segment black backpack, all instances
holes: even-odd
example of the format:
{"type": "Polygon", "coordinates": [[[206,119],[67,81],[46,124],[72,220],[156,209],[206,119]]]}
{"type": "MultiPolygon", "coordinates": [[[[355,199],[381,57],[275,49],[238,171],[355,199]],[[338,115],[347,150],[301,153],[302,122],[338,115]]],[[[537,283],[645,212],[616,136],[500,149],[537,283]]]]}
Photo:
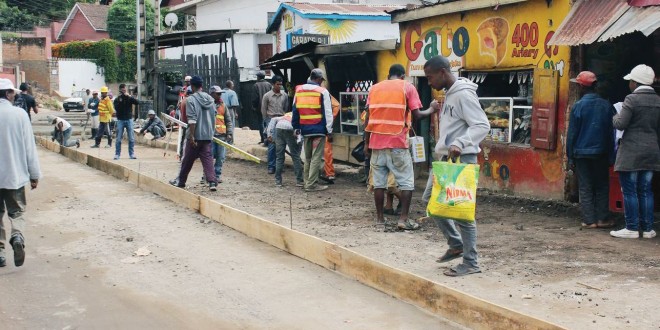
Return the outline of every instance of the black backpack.
{"type": "Polygon", "coordinates": [[[17,94],[14,101],[14,106],[24,109],[25,111],[29,113],[29,111],[27,101],[21,94],[17,94]]]}

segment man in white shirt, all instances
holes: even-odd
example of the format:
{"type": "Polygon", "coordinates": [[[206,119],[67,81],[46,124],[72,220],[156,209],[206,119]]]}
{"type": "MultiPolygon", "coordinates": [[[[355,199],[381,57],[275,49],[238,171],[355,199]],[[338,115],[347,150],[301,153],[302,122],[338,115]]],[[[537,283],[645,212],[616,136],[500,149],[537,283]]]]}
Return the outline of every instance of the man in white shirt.
{"type": "Polygon", "coordinates": [[[26,204],[25,191],[24,187],[29,183],[32,189],[36,189],[41,175],[33,133],[30,121],[24,110],[12,105],[16,94],[13,83],[7,79],[0,79],[0,148],[3,152],[0,155],[0,192],[0,267],[6,266],[5,251],[6,232],[3,221],[4,214],[6,210],[12,226],[11,235],[9,242],[14,251],[14,263],[17,267],[23,264],[25,256],[23,231],[25,227],[24,213],[26,204]]]}
{"type": "Polygon", "coordinates": [[[51,123],[55,126],[52,136],[52,141],[56,140],[63,146],[67,147],[71,147],[75,146],[79,149],[80,143],[79,138],[74,141],[69,141],[72,134],[72,128],[71,124],[67,121],[59,117],[53,118],[51,123]]]}

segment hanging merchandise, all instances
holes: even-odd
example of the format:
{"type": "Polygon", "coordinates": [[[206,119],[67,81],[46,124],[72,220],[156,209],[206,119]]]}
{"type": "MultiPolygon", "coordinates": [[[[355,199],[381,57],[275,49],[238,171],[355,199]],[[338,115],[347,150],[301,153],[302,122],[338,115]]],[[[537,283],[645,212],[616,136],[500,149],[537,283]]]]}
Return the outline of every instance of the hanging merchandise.
{"type": "Polygon", "coordinates": [[[409,139],[410,143],[410,147],[412,155],[412,159],[414,163],[426,162],[426,152],[425,148],[424,139],[422,136],[414,136],[409,139]]]}
{"type": "Polygon", "coordinates": [[[510,72],[509,75],[509,84],[513,84],[512,83],[516,75],[515,72],[510,72]]]}

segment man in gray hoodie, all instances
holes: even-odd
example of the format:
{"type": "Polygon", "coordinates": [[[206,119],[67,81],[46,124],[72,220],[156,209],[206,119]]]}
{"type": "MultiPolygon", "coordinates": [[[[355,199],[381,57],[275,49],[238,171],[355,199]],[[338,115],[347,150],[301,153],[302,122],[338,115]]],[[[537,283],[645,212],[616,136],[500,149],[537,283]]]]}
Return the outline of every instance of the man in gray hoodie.
{"type": "Polygon", "coordinates": [[[169,183],[184,188],[189,174],[194,162],[198,158],[201,160],[205,176],[208,181],[210,190],[217,191],[217,181],[213,164],[212,147],[212,140],[214,135],[215,129],[214,125],[216,112],[213,98],[208,94],[201,90],[202,84],[202,79],[198,76],[193,76],[190,82],[193,94],[186,99],[186,113],[188,121],[187,140],[180,170],[178,183],[174,180],[169,183]]]}
{"type": "MultiPolygon", "coordinates": [[[[477,155],[481,150],[478,145],[488,134],[490,127],[487,117],[479,102],[476,92],[478,86],[465,78],[457,78],[451,73],[449,60],[441,56],[435,56],[427,61],[423,67],[430,86],[437,90],[446,90],[444,106],[440,113],[440,120],[439,127],[440,135],[435,148],[436,157],[443,160],[460,158],[460,162],[473,164],[477,162],[477,155]]],[[[463,263],[444,272],[448,276],[461,276],[481,272],[477,260],[476,240],[477,236],[476,222],[457,221],[446,219],[434,219],[448,241],[449,248],[444,255],[439,258],[437,262],[446,262],[463,256],[463,263]]],[[[429,201],[434,177],[430,175],[423,197],[424,202],[429,201]]]]}

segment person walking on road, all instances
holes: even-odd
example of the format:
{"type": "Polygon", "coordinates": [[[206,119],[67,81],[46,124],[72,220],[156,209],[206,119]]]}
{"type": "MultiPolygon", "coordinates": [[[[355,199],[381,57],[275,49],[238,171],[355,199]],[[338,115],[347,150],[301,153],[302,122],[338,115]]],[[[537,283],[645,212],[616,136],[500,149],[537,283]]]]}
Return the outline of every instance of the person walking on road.
{"type": "Polygon", "coordinates": [[[652,238],[657,235],[653,228],[654,220],[654,198],[652,188],[652,182],[654,171],[660,171],[660,97],[651,86],[655,79],[655,74],[652,68],[643,64],[635,67],[624,79],[629,81],[629,86],[631,93],[625,99],[620,113],[613,117],[613,125],[616,129],[625,131],[620,141],[614,168],[618,172],[624,200],[624,214],[626,227],[620,230],[610,232],[611,236],[621,238],[638,238],[641,230],[643,238],[652,238]]]}
{"type": "Polygon", "coordinates": [[[104,134],[107,134],[108,139],[108,143],[106,148],[110,148],[112,145],[112,135],[109,128],[112,117],[114,113],[114,106],[112,101],[108,95],[108,86],[103,86],[100,91],[101,91],[101,99],[98,104],[99,120],[99,127],[95,139],[95,143],[91,148],[99,148],[101,140],[104,134]]]}
{"type": "Polygon", "coordinates": [[[614,139],[612,120],[615,110],[611,104],[596,93],[597,77],[593,72],[583,71],[575,78],[570,80],[580,86],[581,99],[575,103],[570,114],[568,134],[566,145],[566,153],[570,170],[576,169],[579,183],[579,200],[583,216],[582,228],[588,229],[597,228],[611,228],[614,224],[613,220],[608,219],[609,215],[609,164],[613,163],[614,139]]]}
{"type": "Polygon", "coordinates": [[[296,87],[293,103],[292,120],[292,126],[296,130],[295,134],[302,134],[304,141],[305,162],[304,165],[304,189],[309,192],[326,190],[328,186],[316,184],[319,178],[319,174],[324,164],[323,159],[324,148],[326,137],[332,142],[332,125],[333,121],[330,95],[327,89],[320,86],[325,79],[321,69],[315,68],[311,72],[307,83],[296,87]]]}
{"type": "Polygon", "coordinates": [[[76,146],[78,149],[80,146],[80,142],[78,138],[74,141],[69,141],[72,134],[72,125],[67,121],[59,117],[54,117],[51,122],[54,126],[52,137],[52,141],[56,141],[65,147],[71,147],[76,146]]]}
{"type": "Polygon", "coordinates": [[[171,184],[184,189],[186,182],[195,160],[199,158],[202,164],[204,173],[209,185],[210,191],[217,191],[217,184],[212,155],[212,141],[215,131],[215,118],[216,112],[213,98],[208,94],[202,91],[202,78],[194,75],[191,79],[191,86],[193,94],[187,97],[186,102],[186,112],[188,127],[188,135],[180,171],[178,178],[170,181],[171,184]]]}
{"type": "Polygon", "coordinates": [[[9,242],[13,249],[15,266],[22,266],[25,259],[25,239],[24,235],[25,225],[24,214],[26,207],[25,187],[29,182],[31,189],[36,189],[41,175],[40,167],[32,128],[29,118],[25,116],[24,109],[13,106],[13,102],[16,94],[13,83],[7,79],[0,79],[0,148],[3,152],[0,156],[0,193],[0,267],[6,266],[5,244],[6,238],[6,231],[3,221],[5,211],[11,223],[11,234],[9,242]]]}
{"type": "Polygon", "coordinates": [[[225,83],[225,87],[221,96],[224,104],[228,111],[231,111],[232,118],[234,118],[233,123],[233,127],[235,128],[239,127],[239,102],[238,97],[234,89],[234,82],[228,79],[225,83]]]}
{"type": "Polygon", "coordinates": [[[155,110],[148,110],[148,120],[139,132],[140,135],[145,134],[145,132],[149,132],[153,136],[152,140],[155,140],[164,137],[166,133],[166,129],[164,123],[156,115],[155,110]]]}
{"type": "Polygon", "coordinates": [[[301,147],[297,140],[297,135],[294,134],[292,123],[292,113],[288,112],[282,116],[272,118],[267,129],[268,141],[275,144],[276,148],[276,158],[275,179],[277,188],[283,186],[282,173],[284,166],[286,148],[288,145],[294,167],[294,171],[296,178],[296,187],[304,187],[303,170],[303,165],[300,157],[301,147]]]}
{"type": "Polygon", "coordinates": [[[261,139],[260,143],[266,143],[266,136],[264,123],[264,119],[262,105],[263,96],[272,89],[272,85],[267,81],[265,79],[265,72],[260,71],[256,74],[257,78],[257,82],[254,84],[253,91],[253,95],[252,104],[257,118],[258,124],[260,128],[260,135],[261,139]]]}
{"type": "Polygon", "coordinates": [[[120,95],[114,100],[114,105],[117,115],[116,140],[114,161],[120,159],[121,149],[121,143],[122,143],[124,128],[127,132],[129,145],[128,150],[130,159],[136,159],[134,152],[135,139],[134,132],[132,110],[133,105],[137,106],[139,103],[137,99],[127,94],[126,85],[121,83],[119,86],[120,95]]]}
{"type": "Polygon", "coordinates": [[[98,107],[100,100],[98,97],[98,91],[92,91],[92,97],[88,101],[88,113],[90,117],[92,123],[92,127],[91,129],[93,138],[94,136],[95,138],[99,127],[99,114],[98,107]]]}
{"type": "MultiPolygon", "coordinates": [[[[282,116],[287,112],[289,107],[288,96],[285,91],[282,90],[283,84],[283,79],[279,76],[274,76],[272,80],[273,85],[273,89],[264,94],[261,105],[261,112],[263,116],[264,128],[267,128],[272,118],[282,116]]],[[[276,149],[275,143],[268,142],[267,165],[269,174],[275,173],[276,149]]],[[[266,130],[263,131],[267,133],[266,130]]]]}
{"type": "Polygon", "coordinates": [[[409,131],[412,126],[412,115],[417,119],[427,117],[439,110],[435,103],[428,109],[422,111],[422,104],[416,89],[412,84],[404,80],[405,76],[405,68],[399,64],[393,64],[389,70],[388,79],[378,83],[371,88],[368,97],[368,114],[366,118],[365,137],[365,155],[371,159],[370,170],[373,174],[374,198],[378,223],[393,227],[392,223],[385,221],[384,214],[384,206],[385,192],[388,186],[388,178],[389,172],[393,174],[401,192],[400,202],[402,206],[398,222],[395,227],[401,230],[418,230],[420,225],[408,217],[414,186],[414,179],[413,164],[408,141],[409,131]]]}
{"type": "MultiPolygon", "coordinates": [[[[430,86],[437,90],[447,90],[439,124],[440,135],[434,151],[443,160],[460,158],[460,162],[473,164],[477,163],[477,155],[481,150],[479,146],[490,130],[490,125],[487,117],[481,106],[476,92],[478,85],[464,78],[456,78],[452,72],[448,59],[441,56],[435,56],[428,60],[424,66],[425,75],[430,86]]],[[[463,263],[444,272],[448,276],[461,276],[481,272],[478,263],[478,255],[476,247],[477,235],[476,222],[472,222],[435,218],[436,223],[443,233],[448,242],[449,248],[444,255],[439,258],[437,262],[446,262],[463,256],[463,263]]],[[[434,177],[430,175],[423,198],[424,203],[429,201],[434,177]]]]}
{"type": "MultiPolygon", "coordinates": [[[[221,96],[225,91],[218,86],[212,86],[209,92],[214,100],[216,109],[215,122],[215,130],[214,137],[225,142],[229,143],[233,142],[234,123],[233,112],[226,107],[221,96]]],[[[226,148],[220,144],[213,142],[213,156],[215,160],[214,167],[217,182],[219,183],[223,182],[221,178],[223,165],[226,159],[226,148]]]]}

